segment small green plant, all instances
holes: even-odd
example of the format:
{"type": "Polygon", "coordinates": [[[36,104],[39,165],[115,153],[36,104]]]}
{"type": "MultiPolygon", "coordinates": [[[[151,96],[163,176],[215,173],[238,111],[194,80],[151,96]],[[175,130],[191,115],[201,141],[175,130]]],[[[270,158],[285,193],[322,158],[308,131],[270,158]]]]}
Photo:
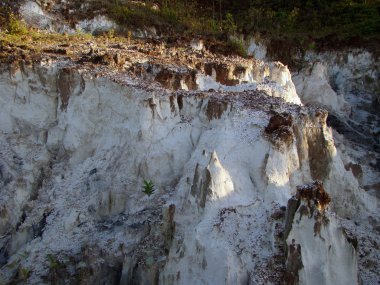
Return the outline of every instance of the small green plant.
{"type": "Polygon", "coordinates": [[[222,23],[222,27],[225,32],[230,35],[235,35],[237,31],[237,26],[235,22],[232,14],[231,13],[227,13],[225,17],[225,18],[222,23]]]}
{"type": "Polygon", "coordinates": [[[131,42],[132,36],[132,32],[129,30],[127,33],[127,41],[129,45],[131,42]]]}
{"type": "Polygon", "coordinates": [[[149,180],[144,180],[143,185],[143,190],[142,192],[149,196],[151,196],[154,192],[155,191],[153,182],[149,180]]]}
{"type": "Polygon", "coordinates": [[[22,266],[19,270],[19,276],[21,280],[27,280],[29,278],[30,274],[30,269],[23,267],[22,266]]]}
{"type": "Polygon", "coordinates": [[[50,254],[49,254],[46,256],[49,263],[49,265],[50,269],[54,270],[59,268],[60,267],[60,263],[59,262],[54,255],[50,254]]]}
{"type": "Polygon", "coordinates": [[[111,29],[106,32],[106,37],[109,39],[114,39],[115,37],[115,30],[113,29],[111,29]]]}
{"type": "Polygon", "coordinates": [[[76,36],[82,36],[86,33],[80,28],[76,28],[75,33],[76,36]]]}
{"type": "Polygon", "coordinates": [[[314,42],[310,42],[307,48],[309,50],[315,50],[316,48],[316,43],[314,42]]]}

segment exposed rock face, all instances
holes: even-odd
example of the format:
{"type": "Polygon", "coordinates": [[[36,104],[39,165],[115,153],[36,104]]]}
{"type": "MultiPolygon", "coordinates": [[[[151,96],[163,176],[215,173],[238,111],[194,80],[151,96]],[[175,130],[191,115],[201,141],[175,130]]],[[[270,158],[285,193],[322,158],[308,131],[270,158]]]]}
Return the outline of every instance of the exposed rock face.
{"type": "Polygon", "coordinates": [[[20,8],[20,13],[25,20],[29,25],[48,30],[51,28],[53,19],[46,14],[39,4],[33,1],[26,1],[20,8]]]}
{"type": "Polygon", "coordinates": [[[312,52],[306,53],[305,60],[308,66],[293,75],[294,82],[299,96],[304,104],[314,104],[321,105],[328,109],[331,113],[327,122],[338,132],[334,134],[338,150],[346,165],[354,164],[359,165],[364,170],[362,175],[356,176],[360,185],[374,195],[379,196],[378,192],[374,186],[379,183],[378,173],[380,158],[379,124],[378,107],[379,81],[379,64],[378,55],[361,49],[356,50],[332,51],[319,54],[312,52]]]}
{"type": "Polygon", "coordinates": [[[327,209],[331,200],[329,196],[325,191],[321,182],[317,181],[297,188],[297,194],[288,203],[285,238],[287,249],[286,284],[358,284],[357,257],[357,253],[356,248],[347,237],[345,233],[334,216],[327,209]]]}
{"type": "Polygon", "coordinates": [[[58,93],[60,97],[60,107],[61,111],[66,110],[69,100],[71,95],[78,96],[82,93],[85,87],[84,85],[84,81],[78,72],[74,69],[67,68],[61,70],[58,76],[57,83],[58,93]]]}
{"type": "Polygon", "coordinates": [[[287,260],[286,267],[285,283],[291,285],[295,284],[299,284],[299,271],[303,268],[302,259],[301,247],[300,244],[295,244],[293,243],[289,245],[287,260]]]}
{"type": "Polygon", "coordinates": [[[228,63],[208,62],[195,65],[202,72],[198,74],[196,82],[200,90],[206,91],[210,90],[233,91],[256,90],[262,90],[270,96],[283,98],[285,101],[297,104],[302,104],[296,92],[295,87],[291,79],[290,73],[287,67],[278,62],[266,63],[256,60],[252,62],[243,62],[237,64],[233,62],[228,63]]]}
{"type": "MultiPolygon", "coordinates": [[[[105,50],[92,43],[71,47],[49,47],[38,61],[28,60],[1,65],[0,85],[0,283],[53,284],[280,284],[285,280],[289,284],[373,284],[377,282],[380,253],[377,242],[380,222],[378,201],[359,188],[358,180],[366,181],[366,172],[335,148],[332,131],[326,124],[327,112],[318,107],[302,106],[288,68],[277,62],[266,63],[258,60],[220,57],[202,48],[189,46],[184,57],[181,50],[161,44],[111,43],[105,50]],[[150,196],[144,195],[142,187],[144,179],[153,181],[156,191],[150,196]],[[298,187],[316,179],[322,181],[298,187]]],[[[48,0],[44,10],[54,14],[59,2],[48,0]]]]}
{"type": "Polygon", "coordinates": [[[327,111],[317,110],[312,120],[305,118],[302,124],[295,125],[294,130],[297,137],[298,146],[297,145],[300,156],[300,161],[301,165],[304,158],[309,158],[309,167],[312,179],[316,179],[325,180],[330,172],[332,157],[335,151],[333,146],[331,140],[325,138],[329,136],[326,126],[327,111]],[[319,125],[319,129],[312,126],[319,125]]]}
{"type": "Polygon", "coordinates": [[[328,76],[326,66],[319,62],[317,62],[312,66],[311,66],[309,72],[305,71],[299,75],[294,76],[294,80],[297,92],[301,97],[304,104],[315,104],[329,109],[340,114],[347,115],[351,112],[349,105],[345,100],[342,94],[337,94],[332,88],[330,84],[330,80],[328,76]]]}
{"type": "Polygon", "coordinates": [[[266,45],[257,41],[254,38],[250,38],[248,44],[247,54],[252,55],[256,58],[261,60],[265,60],[267,56],[267,50],[266,45]]]}
{"type": "MultiPolygon", "coordinates": [[[[336,51],[332,50],[319,53],[312,51],[291,55],[303,65],[293,69],[292,77],[299,97],[303,104],[317,105],[327,109],[330,113],[327,123],[335,129],[334,138],[340,155],[346,165],[351,163],[360,165],[363,170],[363,176],[358,177],[359,184],[373,195],[379,197],[379,193],[376,186],[379,182],[378,172],[380,168],[380,143],[379,139],[380,129],[380,122],[378,114],[379,98],[379,75],[380,69],[378,53],[361,48],[336,51]]],[[[250,39],[248,51],[256,58],[267,59],[267,48],[264,39],[250,39]]],[[[281,50],[275,52],[281,55],[281,50]]]]}
{"type": "Polygon", "coordinates": [[[276,114],[272,116],[267,127],[265,128],[265,132],[269,135],[270,135],[273,142],[276,143],[280,141],[286,143],[284,144],[291,145],[293,142],[293,133],[291,128],[293,123],[292,117],[290,114],[284,113],[282,114],[276,114]]]}
{"type": "Polygon", "coordinates": [[[378,79],[379,73],[379,65],[378,60],[375,55],[365,50],[352,50],[344,52],[327,52],[320,54],[316,54],[312,52],[307,54],[306,57],[310,62],[320,61],[324,66],[328,76],[330,84],[337,93],[345,96],[351,92],[362,90],[364,90],[373,94],[373,96],[377,96],[379,85],[378,79]]]}
{"type": "MultiPolygon", "coordinates": [[[[2,209],[1,213],[2,263],[15,265],[1,269],[5,280],[14,280],[22,268],[31,269],[29,282],[33,284],[49,283],[64,276],[68,281],[80,278],[86,282],[93,280],[120,280],[121,284],[211,284],[215,283],[280,282],[284,269],[281,242],[273,247],[267,240],[280,235],[281,216],[273,216],[273,205],[284,205],[291,195],[293,188],[315,177],[315,163],[327,155],[328,160],[322,164],[326,170],[322,178],[336,189],[330,193],[338,211],[349,213],[351,208],[363,207],[365,198],[356,187],[351,192],[357,201],[344,211],[338,206],[345,198],[339,194],[340,185],[331,178],[341,171],[352,176],[334,154],[334,148],[325,123],[326,115],[322,110],[286,104],[279,100],[256,91],[220,95],[214,92],[187,93],[183,91],[167,94],[162,88],[153,91],[104,78],[95,78],[90,71],[80,71],[71,65],[34,63],[31,67],[21,63],[22,69],[5,70],[1,75],[2,125],[2,209]],[[149,198],[140,191],[144,179],[152,179],[158,190],[149,198]],[[81,251],[96,244],[98,249],[91,252],[93,262],[85,261],[81,251]],[[267,140],[266,136],[279,132],[283,127],[293,135],[291,141],[280,135],[267,140]],[[327,142],[319,146],[313,145],[317,138],[327,142]],[[28,258],[20,259],[19,253],[26,254],[28,258]]],[[[295,246],[294,256],[298,260],[299,250],[295,246]]],[[[305,269],[311,261],[301,261],[305,269]]],[[[301,258],[306,250],[301,246],[301,258]]],[[[293,227],[290,235],[295,235],[293,227]]]]}
{"type": "MultiPolygon", "coordinates": [[[[99,253],[107,249],[109,262],[122,284],[164,283],[187,284],[204,282],[247,282],[251,280],[281,280],[281,263],[275,266],[277,273],[272,276],[266,267],[274,257],[281,254],[281,247],[274,248],[265,242],[273,233],[271,202],[282,204],[289,198],[293,187],[315,177],[317,169],[325,171],[321,178],[335,185],[331,177],[339,167],[333,155],[334,149],[325,124],[326,115],[323,111],[287,105],[287,114],[271,115],[271,109],[285,107],[280,101],[259,93],[243,93],[219,99],[213,93],[175,94],[168,95],[163,91],[149,91],[112,82],[105,78],[95,78],[89,73],[57,65],[48,66],[35,64],[10,73],[6,71],[1,74],[4,87],[2,117],[3,145],[10,150],[2,162],[3,186],[2,234],[13,242],[2,244],[3,263],[14,262],[20,266],[3,273],[7,281],[12,279],[21,267],[33,268],[29,282],[40,283],[65,275],[69,280],[81,273],[88,282],[109,273],[105,268],[97,270],[99,275],[92,274],[87,264],[82,271],[51,270],[45,254],[52,254],[64,268],[78,268],[77,261],[65,261],[66,256],[75,256],[75,260],[80,260],[81,248],[96,244],[100,246],[99,253]],[[153,178],[159,190],[152,198],[144,198],[139,190],[142,179],[153,178]],[[290,141],[274,135],[269,143],[262,135],[264,131],[271,135],[283,128],[294,133],[290,141]],[[23,195],[14,196],[8,189],[15,186],[17,175],[26,182],[17,186],[23,195]],[[217,269],[215,260],[229,260],[221,274],[209,274],[217,269]],[[21,96],[18,90],[30,90],[25,100],[6,100],[7,96],[21,96]],[[33,150],[29,155],[45,154],[38,159],[28,162],[22,149],[33,150]],[[18,260],[14,252],[27,252],[30,257],[25,260],[18,260]],[[253,253],[260,257],[254,263],[249,257],[253,253]],[[23,161],[18,168],[25,169],[17,174],[16,169],[18,161],[23,161]],[[25,176],[27,169],[41,169],[25,176]],[[11,206],[16,196],[18,207],[11,206]],[[256,96],[255,104],[251,104],[252,96],[256,96]],[[320,160],[323,166],[315,166],[320,160]]],[[[296,245],[293,252],[296,261],[305,250],[302,246],[300,251],[296,245]]],[[[343,198],[338,193],[331,192],[338,205],[343,198]]],[[[354,190],[358,205],[362,199],[354,190]]],[[[310,266],[308,262],[301,261],[304,267],[310,266]]]]}
{"type": "Polygon", "coordinates": [[[26,23],[30,26],[40,29],[62,33],[75,33],[79,31],[82,32],[94,34],[105,32],[118,29],[117,24],[103,15],[99,15],[99,13],[104,12],[104,7],[96,7],[96,1],[71,1],[47,0],[45,1],[23,1],[20,6],[19,11],[26,23]]]}

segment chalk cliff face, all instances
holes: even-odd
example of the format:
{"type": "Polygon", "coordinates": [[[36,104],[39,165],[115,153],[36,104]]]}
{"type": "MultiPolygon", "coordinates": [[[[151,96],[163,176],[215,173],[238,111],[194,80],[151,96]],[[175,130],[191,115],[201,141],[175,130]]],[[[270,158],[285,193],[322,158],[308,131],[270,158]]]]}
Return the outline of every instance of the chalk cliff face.
{"type": "Polygon", "coordinates": [[[302,185],[297,188],[297,193],[289,200],[286,214],[285,235],[287,249],[286,278],[287,282],[294,284],[298,282],[308,284],[339,284],[358,283],[357,266],[357,240],[349,238],[346,234],[345,230],[341,228],[337,222],[335,217],[330,214],[327,208],[331,199],[323,187],[322,183],[317,181],[311,184],[302,185]]]}
{"type": "Polygon", "coordinates": [[[378,114],[379,104],[379,61],[376,55],[362,49],[355,49],[336,52],[332,51],[319,54],[310,51],[304,56],[307,63],[305,68],[298,72],[293,74],[293,78],[297,91],[303,103],[322,106],[330,111],[328,124],[334,128],[334,139],[346,168],[352,171],[362,188],[378,197],[378,173],[380,162],[379,118],[378,114]]]}
{"type": "MultiPolygon", "coordinates": [[[[366,143],[362,148],[354,148],[347,125],[339,126],[357,106],[343,96],[344,80],[331,81],[333,67],[325,62],[316,63],[293,78],[288,68],[281,63],[216,55],[206,50],[203,44],[195,41],[183,47],[137,42],[113,44],[103,48],[92,42],[76,46],[53,47],[38,57],[33,58],[19,50],[8,49],[9,53],[23,55],[0,63],[0,284],[316,284],[375,284],[379,278],[380,254],[378,243],[380,220],[374,182],[378,173],[372,164],[376,156],[366,143]],[[154,193],[149,196],[143,193],[145,182],[154,183],[154,193]],[[322,106],[335,114],[333,122],[322,106]],[[363,159],[363,149],[371,152],[363,159]],[[326,124],[331,123],[341,134],[326,124]]],[[[43,1],[48,7],[29,1],[23,7],[26,19],[37,26],[45,22],[53,31],[58,29],[46,18],[55,16],[58,1],[43,1]]],[[[89,29],[110,26],[109,20],[90,21],[78,23],[89,29]]],[[[349,65],[342,64],[340,70],[349,70],[349,65]]],[[[251,49],[264,50],[263,45],[251,49]]]]}
{"type": "MultiPolygon", "coordinates": [[[[278,283],[288,272],[288,265],[294,253],[293,242],[302,248],[298,257],[302,266],[295,268],[301,284],[333,283],[342,276],[357,282],[358,272],[373,281],[370,269],[357,267],[358,251],[343,233],[341,218],[347,218],[345,228],[351,229],[354,221],[364,223],[357,227],[366,227],[369,213],[376,224],[376,202],[360,189],[352,173],[346,170],[335,149],[330,129],[326,125],[327,113],[321,109],[290,104],[261,90],[235,91],[168,91],[160,87],[151,88],[135,83],[127,76],[106,75],[98,77],[96,72],[68,62],[43,60],[38,62],[3,65],[1,73],[1,215],[0,219],[2,276],[4,282],[18,281],[33,284],[60,282],[106,283],[139,284],[253,284],[278,283]],[[302,204],[287,225],[291,224],[291,232],[284,234],[286,207],[297,186],[317,180],[321,180],[332,199],[326,216],[331,223],[319,225],[319,235],[314,234],[315,214],[300,216],[302,204]],[[150,198],[142,193],[143,180],[152,180],[156,190],[150,198]],[[314,268],[323,263],[328,273],[320,275],[314,268]],[[325,251],[315,261],[312,256],[325,251]],[[337,218],[332,217],[329,211],[335,211],[337,218]],[[30,272],[25,280],[22,271],[30,272]]],[[[368,254],[372,257],[379,255],[377,250],[368,254]]]]}

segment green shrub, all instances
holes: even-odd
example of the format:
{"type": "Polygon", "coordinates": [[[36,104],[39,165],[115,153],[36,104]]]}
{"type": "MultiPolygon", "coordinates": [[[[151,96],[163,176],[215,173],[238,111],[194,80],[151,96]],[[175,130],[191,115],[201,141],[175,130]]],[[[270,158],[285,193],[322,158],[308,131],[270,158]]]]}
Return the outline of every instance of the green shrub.
{"type": "Polygon", "coordinates": [[[235,38],[231,38],[228,43],[228,47],[231,51],[231,52],[236,54],[242,57],[246,57],[248,56],[247,51],[247,49],[246,49],[243,41],[235,38]]]}
{"type": "Polygon", "coordinates": [[[153,182],[149,180],[144,180],[143,185],[143,190],[142,192],[149,196],[151,196],[154,192],[155,191],[153,182]]]}
{"type": "Polygon", "coordinates": [[[26,24],[15,16],[14,14],[10,14],[9,16],[7,28],[7,33],[13,35],[24,35],[28,33],[28,30],[26,24]]]}
{"type": "Polygon", "coordinates": [[[227,13],[224,20],[223,19],[222,25],[223,31],[230,35],[235,35],[237,31],[237,26],[235,22],[232,14],[231,13],[227,13]]]}
{"type": "Polygon", "coordinates": [[[165,8],[163,8],[161,13],[163,17],[168,24],[172,24],[172,25],[180,23],[179,22],[179,16],[178,12],[174,9],[169,7],[165,8]]]}
{"type": "Polygon", "coordinates": [[[148,26],[154,26],[171,25],[176,23],[176,18],[175,11],[169,8],[164,9],[162,12],[153,10],[149,7],[137,4],[133,4],[125,5],[111,6],[109,9],[110,16],[118,22],[118,24],[127,26],[128,27],[142,28],[148,26]]]}
{"type": "MultiPolygon", "coordinates": [[[[146,1],[144,6],[141,3],[129,2],[117,5],[110,3],[107,8],[110,16],[112,18],[120,25],[125,26],[128,28],[141,28],[151,26],[168,28],[171,31],[183,33],[188,33],[209,34],[213,35],[220,29],[221,25],[204,13],[199,10],[194,3],[192,3],[181,1],[167,1],[160,6],[160,9],[153,9],[153,2],[146,1]]],[[[226,24],[232,24],[227,22],[226,22],[226,24]]]]}

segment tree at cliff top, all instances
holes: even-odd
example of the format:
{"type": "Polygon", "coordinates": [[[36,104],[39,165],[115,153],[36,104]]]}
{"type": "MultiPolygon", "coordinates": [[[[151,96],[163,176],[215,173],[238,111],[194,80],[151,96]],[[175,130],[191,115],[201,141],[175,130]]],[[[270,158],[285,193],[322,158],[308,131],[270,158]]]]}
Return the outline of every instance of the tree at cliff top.
{"type": "Polygon", "coordinates": [[[144,1],[146,3],[158,3],[164,15],[172,19],[172,24],[188,23],[187,28],[191,29],[199,20],[205,28],[200,30],[207,31],[209,22],[214,24],[220,31],[227,14],[231,14],[237,25],[237,30],[244,33],[260,32],[273,37],[284,37],[299,40],[321,39],[331,37],[335,40],[346,41],[355,38],[366,40],[380,40],[380,0],[293,0],[289,1],[281,0],[243,0],[239,1],[223,0],[199,0],[193,1],[185,0],[144,1]]]}

